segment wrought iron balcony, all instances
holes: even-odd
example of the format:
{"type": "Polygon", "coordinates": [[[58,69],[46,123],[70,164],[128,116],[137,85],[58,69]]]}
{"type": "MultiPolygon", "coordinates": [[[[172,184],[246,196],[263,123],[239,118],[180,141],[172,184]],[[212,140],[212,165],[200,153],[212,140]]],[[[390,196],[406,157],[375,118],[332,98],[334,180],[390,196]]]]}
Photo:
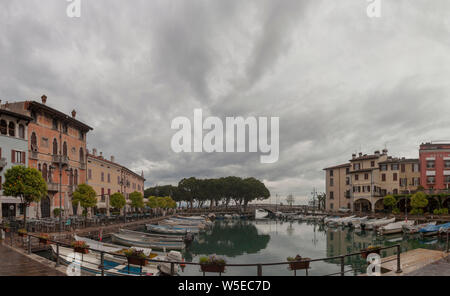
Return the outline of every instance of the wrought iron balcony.
{"type": "Polygon", "coordinates": [[[47,190],[50,192],[58,192],[59,190],[59,184],[57,183],[53,183],[49,182],[48,184],[47,182],[47,190]]]}
{"type": "Polygon", "coordinates": [[[68,165],[69,161],[68,156],[62,155],[53,155],[52,158],[52,162],[57,164],[61,163],[61,165],[68,165]]]}

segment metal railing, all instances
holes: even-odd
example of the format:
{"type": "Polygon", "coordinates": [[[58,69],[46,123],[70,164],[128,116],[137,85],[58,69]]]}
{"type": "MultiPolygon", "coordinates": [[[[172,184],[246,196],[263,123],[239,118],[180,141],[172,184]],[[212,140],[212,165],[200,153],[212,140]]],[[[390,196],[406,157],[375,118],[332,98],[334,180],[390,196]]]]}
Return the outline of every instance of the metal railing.
{"type": "MultiPolygon", "coordinates": [[[[306,269],[306,276],[308,276],[309,265],[314,262],[327,261],[339,259],[340,261],[340,271],[338,272],[322,275],[325,276],[339,275],[343,276],[348,272],[353,270],[345,270],[345,258],[355,256],[359,256],[368,251],[362,251],[343,255],[316,259],[302,260],[303,263],[308,263],[308,268],[300,268],[302,269],[306,269]]],[[[109,271],[105,267],[105,255],[109,255],[115,257],[122,257],[126,263],[128,261],[127,256],[123,254],[114,253],[102,251],[87,247],[87,249],[96,253],[100,253],[100,263],[97,270],[103,277],[105,274],[114,275],[127,275],[109,271]]],[[[289,266],[293,263],[301,261],[283,261],[285,262],[265,263],[231,264],[225,264],[224,267],[255,267],[257,276],[263,276],[263,267],[285,265],[289,266]]],[[[176,267],[190,265],[202,267],[200,263],[180,261],[167,261],[152,259],[144,259],[148,262],[170,264],[171,275],[177,275],[176,267]]],[[[385,263],[393,260],[397,260],[396,273],[402,273],[400,256],[401,252],[401,244],[377,248],[378,251],[396,248],[396,258],[381,263],[385,263]]],[[[54,240],[49,238],[45,238],[46,242],[56,245],[56,260],[55,267],[60,266],[60,247],[73,248],[71,244],[54,240]]],[[[31,238],[42,239],[42,237],[34,234],[27,234],[24,236],[28,237],[26,250],[30,255],[32,252],[32,247],[31,238]]],[[[129,268],[130,264],[128,262],[128,275],[139,275],[140,276],[146,275],[146,273],[142,272],[142,264],[140,267],[140,273],[130,273],[129,268]]],[[[13,237],[14,231],[10,231],[10,241],[12,247],[13,245],[13,237]]],[[[448,232],[447,235],[447,251],[449,250],[448,245],[448,232]]],[[[295,276],[296,274],[296,270],[292,270],[295,276]]],[[[205,271],[201,271],[205,276],[205,271]]]]}

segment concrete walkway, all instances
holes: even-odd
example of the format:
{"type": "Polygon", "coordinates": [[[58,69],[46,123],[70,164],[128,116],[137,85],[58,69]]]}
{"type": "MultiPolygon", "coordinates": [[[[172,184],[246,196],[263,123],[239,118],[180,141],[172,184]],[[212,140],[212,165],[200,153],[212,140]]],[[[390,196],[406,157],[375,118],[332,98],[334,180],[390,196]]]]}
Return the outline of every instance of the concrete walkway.
{"type": "Polygon", "coordinates": [[[36,255],[27,255],[16,250],[0,242],[0,276],[65,276],[65,274],[59,270],[48,264],[42,263],[46,260],[39,260],[38,258],[34,259],[36,255]]]}
{"type": "Polygon", "coordinates": [[[450,276],[450,255],[447,257],[432,263],[415,271],[408,273],[407,276],[450,276]]]}
{"type": "MultiPolygon", "coordinates": [[[[442,251],[434,250],[423,249],[419,248],[405,252],[400,254],[402,273],[396,273],[396,269],[397,263],[396,259],[397,255],[395,255],[382,259],[382,263],[381,266],[386,269],[390,270],[390,272],[384,273],[383,276],[408,276],[418,272],[424,273],[433,264],[446,258],[448,259],[448,254],[442,251]]],[[[437,264],[440,266],[436,269],[440,269],[446,266],[445,264],[437,264]]],[[[422,275],[429,275],[427,274],[419,274],[422,275]]]]}

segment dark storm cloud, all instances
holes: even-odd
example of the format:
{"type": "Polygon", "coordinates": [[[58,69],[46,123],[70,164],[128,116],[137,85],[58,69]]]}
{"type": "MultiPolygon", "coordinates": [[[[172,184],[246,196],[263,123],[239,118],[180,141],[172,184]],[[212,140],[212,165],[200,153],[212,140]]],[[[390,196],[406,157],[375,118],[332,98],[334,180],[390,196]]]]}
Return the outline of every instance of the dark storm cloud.
{"type": "Polygon", "coordinates": [[[324,190],[323,168],[347,161],[353,152],[371,153],[386,146],[394,156],[418,157],[417,146],[426,140],[450,138],[450,122],[447,112],[450,106],[448,77],[450,73],[448,1],[396,1],[382,0],[382,19],[369,19],[366,15],[366,1],[352,0],[284,0],[224,1],[220,0],[156,1],[82,0],[82,18],[70,20],[65,13],[68,2],[62,0],[32,1],[2,0],[0,6],[0,94],[2,100],[38,99],[45,92],[50,105],[68,113],[75,107],[79,118],[95,128],[88,138],[88,146],[98,150],[137,171],[145,170],[147,185],[173,183],[184,177],[254,176],[265,181],[273,193],[307,196],[314,186],[324,190]],[[193,108],[202,108],[205,116],[280,116],[280,159],[275,164],[260,164],[258,155],[248,153],[176,154],[170,150],[170,141],[174,131],[170,129],[171,120],[179,115],[193,118],[193,108]]]}

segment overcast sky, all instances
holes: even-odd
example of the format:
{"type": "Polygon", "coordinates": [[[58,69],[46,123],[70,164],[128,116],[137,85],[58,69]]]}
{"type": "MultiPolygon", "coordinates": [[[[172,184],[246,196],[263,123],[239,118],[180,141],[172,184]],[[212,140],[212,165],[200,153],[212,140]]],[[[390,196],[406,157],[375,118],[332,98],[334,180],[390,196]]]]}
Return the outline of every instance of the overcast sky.
{"type": "Polygon", "coordinates": [[[369,18],[366,13],[367,0],[135,0],[81,0],[81,18],[69,18],[66,14],[67,2],[63,0],[0,0],[0,100],[7,101],[39,99],[42,94],[47,94],[49,105],[68,114],[75,107],[78,118],[95,129],[88,136],[88,149],[96,148],[106,156],[115,155],[117,161],[137,171],[144,170],[147,186],[176,183],[183,177],[253,176],[264,181],[274,196],[292,193],[300,199],[310,195],[313,187],[324,190],[324,167],[346,162],[354,152],[371,153],[386,146],[393,156],[418,157],[418,146],[422,141],[450,139],[450,17],[450,0],[382,0],[381,18],[369,18]],[[172,119],[178,116],[193,117],[194,108],[202,108],[205,116],[280,116],[280,158],[275,164],[260,164],[259,154],[239,153],[173,153],[170,147],[172,119]]]}

